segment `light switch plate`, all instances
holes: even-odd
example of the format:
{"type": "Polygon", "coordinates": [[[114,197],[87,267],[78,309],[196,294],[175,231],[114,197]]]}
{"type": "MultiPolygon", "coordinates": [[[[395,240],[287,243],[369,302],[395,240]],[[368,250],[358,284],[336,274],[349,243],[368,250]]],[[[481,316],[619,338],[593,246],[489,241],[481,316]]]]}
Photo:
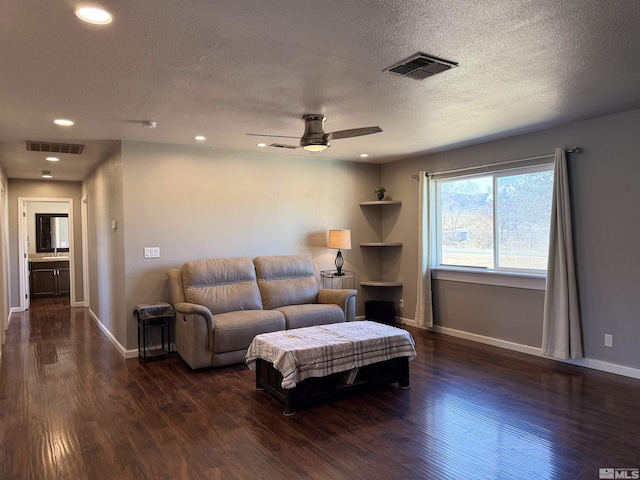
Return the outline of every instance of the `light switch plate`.
{"type": "Polygon", "coordinates": [[[160,256],[160,248],[158,247],[144,247],[144,257],[145,259],[152,258],[159,258],[160,256]]]}

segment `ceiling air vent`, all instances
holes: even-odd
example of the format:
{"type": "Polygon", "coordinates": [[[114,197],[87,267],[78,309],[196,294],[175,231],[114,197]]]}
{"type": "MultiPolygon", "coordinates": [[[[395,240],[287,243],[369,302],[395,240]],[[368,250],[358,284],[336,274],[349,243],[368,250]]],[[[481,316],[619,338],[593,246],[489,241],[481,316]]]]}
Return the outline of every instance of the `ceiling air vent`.
{"type": "Polygon", "coordinates": [[[26,146],[28,151],[44,152],[51,153],[81,154],[84,148],[84,145],[76,144],[54,143],[49,142],[31,141],[26,141],[26,146]]]}
{"type": "Polygon", "coordinates": [[[384,70],[394,74],[415,79],[421,80],[458,66],[458,64],[421,53],[418,53],[384,70]]]}

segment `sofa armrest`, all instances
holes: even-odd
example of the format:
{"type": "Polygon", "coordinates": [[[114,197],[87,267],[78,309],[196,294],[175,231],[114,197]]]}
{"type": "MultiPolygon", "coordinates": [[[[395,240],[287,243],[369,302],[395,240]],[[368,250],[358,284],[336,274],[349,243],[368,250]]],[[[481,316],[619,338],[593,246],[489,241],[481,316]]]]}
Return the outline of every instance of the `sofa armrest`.
{"type": "Polygon", "coordinates": [[[357,290],[351,289],[321,289],[318,293],[318,303],[327,304],[335,304],[339,306],[343,309],[345,317],[345,321],[355,321],[355,309],[357,290]]]}
{"type": "Polygon", "coordinates": [[[176,312],[176,323],[181,322],[192,322],[198,324],[196,328],[207,332],[208,344],[210,350],[213,351],[214,343],[214,338],[213,334],[214,330],[214,318],[212,313],[207,307],[197,304],[183,302],[174,304],[174,308],[176,312]]]}

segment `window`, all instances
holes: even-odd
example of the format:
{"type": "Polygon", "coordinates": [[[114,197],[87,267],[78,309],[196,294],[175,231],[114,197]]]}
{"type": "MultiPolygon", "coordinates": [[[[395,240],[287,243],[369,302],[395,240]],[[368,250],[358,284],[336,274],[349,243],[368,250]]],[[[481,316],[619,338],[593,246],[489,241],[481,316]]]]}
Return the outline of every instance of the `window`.
{"type": "Polygon", "coordinates": [[[494,270],[529,271],[535,272],[546,271],[548,250],[553,180],[553,164],[499,171],[471,176],[435,179],[436,209],[435,266],[471,267],[494,270]]]}

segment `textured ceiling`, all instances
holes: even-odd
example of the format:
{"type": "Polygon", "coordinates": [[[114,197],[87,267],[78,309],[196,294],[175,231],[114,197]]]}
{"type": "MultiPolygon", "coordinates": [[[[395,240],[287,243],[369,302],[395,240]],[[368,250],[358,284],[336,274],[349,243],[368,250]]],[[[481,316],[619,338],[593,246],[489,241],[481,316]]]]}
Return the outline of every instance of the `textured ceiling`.
{"type": "Polygon", "coordinates": [[[244,135],[248,133],[301,136],[304,126],[300,116],[307,113],[326,113],[326,131],[379,125],[384,132],[369,136],[337,140],[322,154],[269,148],[269,153],[358,161],[360,152],[368,152],[367,162],[384,163],[422,152],[436,151],[640,107],[640,2],[629,0],[504,1],[396,0],[363,1],[251,0],[177,2],[172,0],[103,1],[102,5],[115,16],[112,24],[101,27],[82,23],[73,15],[74,2],[9,0],[0,3],[0,164],[9,178],[39,178],[42,169],[51,170],[57,180],[82,180],[119,140],[193,145],[195,134],[207,136],[204,146],[254,152],[259,138],[244,135]],[[394,76],[382,70],[419,51],[458,63],[459,67],[422,81],[394,76]],[[61,155],[62,162],[51,164],[39,153],[25,151],[24,140],[55,141],[87,144],[82,156],[61,155]],[[66,129],[52,125],[53,118],[72,118],[77,125],[66,129]],[[144,120],[156,121],[157,129],[141,128],[144,120]]]}

